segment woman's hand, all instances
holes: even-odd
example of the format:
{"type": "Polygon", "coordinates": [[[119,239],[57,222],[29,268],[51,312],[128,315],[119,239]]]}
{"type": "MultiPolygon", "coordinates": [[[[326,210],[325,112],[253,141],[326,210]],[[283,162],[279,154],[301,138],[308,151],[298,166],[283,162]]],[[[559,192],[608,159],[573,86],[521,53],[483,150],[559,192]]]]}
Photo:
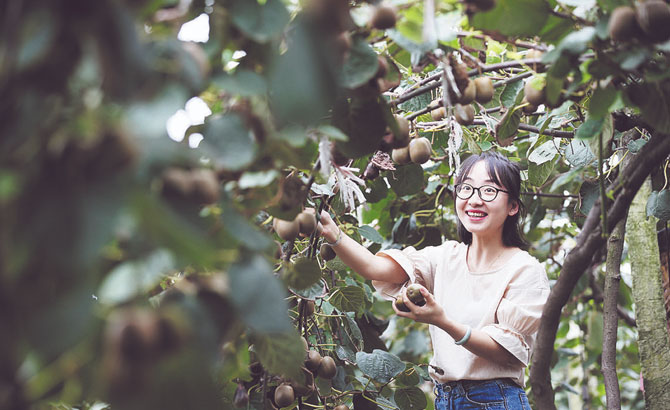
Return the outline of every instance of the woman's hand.
{"type": "Polygon", "coordinates": [[[320,220],[319,224],[322,226],[321,235],[327,241],[330,243],[334,243],[338,238],[339,230],[340,229],[330,216],[329,213],[322,209],[320,216],[320,220]]]}
{"type": "Polygon", "coordinates": [[[416,305],[406,296],[406,287],[398,297],[402,297],[405,305],[411,312],[405,312],[398,310],[395,304],[392,304],[394,310],[398,316],[406,317],[419,322],[436,325],[441,322],[445,314],[443,308],[438,304],[436,302],[433,296],[424,286],[418,285],[420,291],[426,302],[425,305],[421,306],[416,305]]]}

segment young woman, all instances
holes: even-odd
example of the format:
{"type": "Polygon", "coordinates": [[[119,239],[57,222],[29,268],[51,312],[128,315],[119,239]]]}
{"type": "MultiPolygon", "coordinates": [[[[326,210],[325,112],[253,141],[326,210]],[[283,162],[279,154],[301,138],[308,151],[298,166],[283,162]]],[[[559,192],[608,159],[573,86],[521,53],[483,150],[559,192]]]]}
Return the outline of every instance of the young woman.
{"type": "Polygon", "coordinates": [[[530,409],[524,389],[524,370],[529,362],[543,308],[549,293],[548,280],[543,266],[525,251],[528,247],[521,230],[520,217],[524,209],[520,196],[520,171],[518,166],[499,154],[491,151],[468,157],[462,164],[456,179],[454,197],[461,242],[447,241],[441,245],[417,250],[411,247],[400,250],[384,250],[375,255],[342,232],[326,212],[321,213],[322,234],[343,262],[364,277],[371,280],[376,289],[388,297],[402,297],[410,312],[395,310],[398,315],[428,324],[434,352],[430,373],[436,384],[435,408],[439,410],[456,409],[530,409]],[[403,290],[408,283],[418,283],[427,304],[419,307],[410,301],[403,290]]]}

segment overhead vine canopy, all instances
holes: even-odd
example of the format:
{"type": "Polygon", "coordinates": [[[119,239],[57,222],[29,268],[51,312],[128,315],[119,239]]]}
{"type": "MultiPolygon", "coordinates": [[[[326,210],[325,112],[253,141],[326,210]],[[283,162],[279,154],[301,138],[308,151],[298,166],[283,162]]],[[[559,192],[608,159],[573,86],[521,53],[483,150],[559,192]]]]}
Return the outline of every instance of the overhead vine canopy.
{"type": "MultiPolygon", "coordinates": [[[[320,243],[314,210],[328,210],[345,232],[374,252],[386,247],[432,246],[457,237],[452,199],[453,179],[461,160],[470,154],[496,149],[521,165],[531,253],[544,264],[554,286],[540,330],[530,374],[530,398],[538,408],[605,405],[599,356],[603,349],[601,271],[606,237],[623,217],[644,180],[651,175],[654,189],[647,204],[648,214],[667,221],[670,205],[665,169],[670,148],[670,6],[663,1],[589,0],[397,0],[385,2],[333,0],[100,0],[11,0],[0,5],[0,330],[0,408],[24,409],[52,404],[65,408],[252,408],[405,409],[431,406],[428,373],[429,342],[425,327],[394,316],[391,305],[320,243]],[[193,97],[206,108],[203,121],[192,119],[178,132],[171,125],[193,97]],[[197,21],[209,34],[200,42],[178,40],[180,29],[197,21]]],[[[640,370],[629,282],[619,292],[621,352],[616,358],[623,405],[641,409],[640,370]]]]}

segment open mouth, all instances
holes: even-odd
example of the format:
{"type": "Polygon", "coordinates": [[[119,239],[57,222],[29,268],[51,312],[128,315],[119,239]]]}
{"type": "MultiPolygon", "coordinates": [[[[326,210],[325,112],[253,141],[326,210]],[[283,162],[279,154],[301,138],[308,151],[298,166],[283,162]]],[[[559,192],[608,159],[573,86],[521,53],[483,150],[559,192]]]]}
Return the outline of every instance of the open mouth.
{"type": "Polygon", "coordinates": [[[466,211],[466,214],[471,217],[478,218],[482,218],[488,215],[487,214],[487,213],[479,211],[466,211]]]}

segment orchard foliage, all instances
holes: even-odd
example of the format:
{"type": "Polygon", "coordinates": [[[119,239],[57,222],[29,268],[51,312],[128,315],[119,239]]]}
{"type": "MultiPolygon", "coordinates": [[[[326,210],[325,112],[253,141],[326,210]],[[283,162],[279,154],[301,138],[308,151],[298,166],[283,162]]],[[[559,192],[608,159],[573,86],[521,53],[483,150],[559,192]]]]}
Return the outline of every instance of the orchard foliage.
{"type": "MultiPolygon", "coordinates": [[[[667,180],[659,169],[669,149],[657,140],[670,133],[669,11],[662,0],[635,5],[627,0],[471,0],[397,1],[293,0],[99,0],[12,0],[3,3],[0,51],[0,407],[18,409],[34,407],[147,409],[270,408],[279,404],[290,408],[419,409],[432,407],[428,373],[429,341],[425,327],[394,316],[391,304],[321,245],[310,208],[329,211],[346,233],[370,249],[432,246],[457,237],[452,197],[453,178],[461,157],[493,148],[521,165],[531,253],[544,263],[551,280],[559,279],[563,262],[581,229],[596,229],[584,222],[591,209],[602,210],[599,230],[608,233],[607,207],[619,198],[622,158],[641,152],[659,154],[647,164],[656,181],[648,212],[667,220],[670,207],[667,180]],[[203,123],[192,125],[180,143],[167,138],[166,121],[196,95],[212,110],[203,123]],[[176,39],[182,24],[204,14],[209,19],[209,40],[201,44],[176,39]],[[194,149],[187,142],[198,133],[204,140],[194,149]]],[[[552,382],[558,407],[604,406],[599,357],[602,347],[601,251],[571,292],[551,345],[552,382]]],[[[617,363],[624,407],[642,408],[635,328],[621,323],[617,363]]],[[[622,283],[619,298],[622,313],[632,312],[630,288],[622,283]]]]}

